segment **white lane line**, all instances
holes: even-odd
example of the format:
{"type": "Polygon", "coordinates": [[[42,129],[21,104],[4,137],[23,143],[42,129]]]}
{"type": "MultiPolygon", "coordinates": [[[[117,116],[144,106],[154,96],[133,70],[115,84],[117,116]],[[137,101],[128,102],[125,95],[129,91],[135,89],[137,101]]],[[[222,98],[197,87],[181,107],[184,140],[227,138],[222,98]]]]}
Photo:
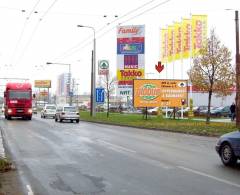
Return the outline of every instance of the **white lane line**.
{"type": "Polygon", "coordinates": [[[33,191],[32,190],[30,185],[26,185],[26,186],[28,190],[28,195],[34,195],[33,191]]]}
{"type": "Polygon", "coordinates": [[[211,179],[227,184],[235,187],[240,188],[240,185],[229,181],[224,179],[219,178],[205,173],[201,172],[188,168],[181,166],[176,166],[179,168],[186,171],[199,175],[210,178],[211,179]]]}
{"type": "Polygon", "coordinates": [[[101,140],[98,140],[98,142],[109,146],[113,148],[111,149],[119,150],[120,152],[125,151],[123,152],[137,153],[136,151],[130,149],[117,145],[101,140]]]}

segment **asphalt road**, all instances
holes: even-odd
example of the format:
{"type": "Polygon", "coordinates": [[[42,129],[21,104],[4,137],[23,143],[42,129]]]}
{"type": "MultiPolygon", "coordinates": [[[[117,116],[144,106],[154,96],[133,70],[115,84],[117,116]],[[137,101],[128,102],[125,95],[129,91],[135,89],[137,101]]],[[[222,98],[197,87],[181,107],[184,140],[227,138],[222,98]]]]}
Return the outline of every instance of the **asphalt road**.
{"type": "Polygon", "coordinates": [[[217,138],[212,138],[156,131],[96,124],[81,122],[79,124],[73,123],[55,123],[53,119],[42,119],[38,116],[35,116],[32,121],[14,120],[9,121],[2,119],[0,121],[0,127],[2,128],[4,137],[15,161],[27,195],[39,194],[44,195],[98,195],[103,194],[116,195],[120,194],[137,195],[232,195],[238,195],[240,192],[240,164],[233,168],[223,166],[214,149],[217,138]]]}

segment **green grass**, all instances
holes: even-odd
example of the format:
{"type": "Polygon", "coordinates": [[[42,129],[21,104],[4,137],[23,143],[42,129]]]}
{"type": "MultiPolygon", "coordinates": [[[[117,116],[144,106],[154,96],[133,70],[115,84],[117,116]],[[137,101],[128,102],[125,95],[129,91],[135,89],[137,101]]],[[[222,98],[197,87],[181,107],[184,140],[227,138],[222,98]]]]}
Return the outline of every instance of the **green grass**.
{"type": "Polygon", "coordinates": [[[182,119],[164,119],[159,117],[153,116],[149,116],[148,120],[143,119],[143,115],[137,114],[128,114],[110,113],[109,118],[107,118],[107,113],[96,113],[96,117],[91,117],[89,112],[80,112],[81,120],[99,122],[110,124],[123,125],[135,127],[154,129],[164,130],[169,131],[186,133],[191,134],[201,135],[214,136],[218,136],[231,131],[236,131],[237,129],[234,123],[212,122],[208,125],[203,121],[186,120],[186,119],[180,120],[182,119]]]}

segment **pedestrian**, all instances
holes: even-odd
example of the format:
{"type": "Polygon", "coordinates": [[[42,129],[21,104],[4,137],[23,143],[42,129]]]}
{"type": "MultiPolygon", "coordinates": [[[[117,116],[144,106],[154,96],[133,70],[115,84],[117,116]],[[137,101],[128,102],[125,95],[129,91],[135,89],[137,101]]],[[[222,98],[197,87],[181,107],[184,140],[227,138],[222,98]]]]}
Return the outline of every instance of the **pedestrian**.
{"type": "Polygon", "coordinates": [[[236,114],[235,115],[236,109],[235,103],[231,103],[233,104],[230,106],[231,117],[231,121],[234,121],[236,114]]]}

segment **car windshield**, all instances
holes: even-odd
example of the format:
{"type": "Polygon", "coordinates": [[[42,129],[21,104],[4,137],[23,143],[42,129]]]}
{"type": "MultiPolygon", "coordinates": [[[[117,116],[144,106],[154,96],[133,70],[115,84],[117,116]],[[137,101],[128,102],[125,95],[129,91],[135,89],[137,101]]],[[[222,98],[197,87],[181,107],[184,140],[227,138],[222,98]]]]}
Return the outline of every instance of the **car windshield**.
{"type": "Polygon", "coordinates": [[[30,99],[31,97],[30,91],[16,91],[12,90],[10,91],[9,92],[9,99],[30,99]]]}
{"type": "Polygon", "coordinates": [[[47,106],[46,109],[53,110],[57,109],[56,108],[55,106],[47,106]]]}
{"type": "Polygon", "coordinates": [[[64,107],[64,111],[69,112],[76,112],[77,110],[77,108],[75,107],[64,107]]]}

